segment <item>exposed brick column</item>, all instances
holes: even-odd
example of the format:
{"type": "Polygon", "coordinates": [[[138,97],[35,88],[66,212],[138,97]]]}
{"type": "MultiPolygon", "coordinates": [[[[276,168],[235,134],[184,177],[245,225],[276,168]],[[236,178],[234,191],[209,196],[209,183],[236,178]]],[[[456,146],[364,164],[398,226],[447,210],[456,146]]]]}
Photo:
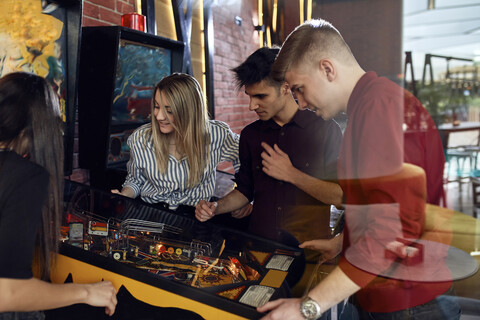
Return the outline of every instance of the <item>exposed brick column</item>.
{"type": "Polygon", "coordinates": [[[134,0],[83,0],[83,17],[82,21],[84,26],[97,26],[120,25],[121,21],[121,16],[126,13],[134,12],[134,0]]]}
{"type": "Polygon", "coordinates": [[[255,113],[248,110],[249,100],[247,96],[242,91],[238,92],[235,86],[233,73],[231,69],[237,66],[259,47],[256,33],[253,26],[252,17],[257,14],[257,1],[253,0],[244,0],[242,1],[229,1],[226,5],[216,6],[212,9],[214,26],[215,44],[215,52],[213,60],[214,64],[214,83],[215,115],[216,119],[227,122],[235,132],[240,132],[243,127],[257,118],[255,113]],[[236,25],[234,21],[235,16],[240,16],[242,20],[242,26],[236,25]]]}

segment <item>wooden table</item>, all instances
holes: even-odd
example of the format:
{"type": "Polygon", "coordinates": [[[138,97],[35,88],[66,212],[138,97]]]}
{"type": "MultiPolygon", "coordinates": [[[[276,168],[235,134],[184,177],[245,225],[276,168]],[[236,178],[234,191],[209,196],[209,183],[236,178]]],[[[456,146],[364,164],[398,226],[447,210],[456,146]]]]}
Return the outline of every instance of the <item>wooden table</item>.
{"type": "Polygon", "coordinates": [[[476,130],[480,132],[480,122],[471,122],[467,121],[465,122],[460,122],[460,124],[455,126],[451,123],[447,123],[439,125],[438,128],[439,133],[442,140],[442,143],[445,151],[448,146],[449,137],[450,133],[460,132],[465,131],[472,131],[476,130]]]}

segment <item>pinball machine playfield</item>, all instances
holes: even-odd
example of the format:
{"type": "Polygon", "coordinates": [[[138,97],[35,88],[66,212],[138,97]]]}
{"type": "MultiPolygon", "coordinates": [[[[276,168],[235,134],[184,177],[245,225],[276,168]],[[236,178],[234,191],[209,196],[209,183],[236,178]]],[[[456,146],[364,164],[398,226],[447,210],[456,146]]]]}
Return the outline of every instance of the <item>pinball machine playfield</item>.
{"type": "Polygon", "coordinates": [[[185,309],[193,311],[205,319],[254,319],[262,317],[255,309],[270,300],[289,296],[289,289],[303,273],[304,261],[302,252],[297,248],[290,247],[242,232],[209,223],[200,223],[187,213],[169,211],[116,195],[93,189],[87,186],[67,181],[65,191],[65,212],[62,225],[62,241],[56,268],[52,277],[53,282],[62,283],[69,277],[74,282],[84,283],[105,280],[112,281],[117,289],[123,286],[135,298],[153,306],[185,309]]]}

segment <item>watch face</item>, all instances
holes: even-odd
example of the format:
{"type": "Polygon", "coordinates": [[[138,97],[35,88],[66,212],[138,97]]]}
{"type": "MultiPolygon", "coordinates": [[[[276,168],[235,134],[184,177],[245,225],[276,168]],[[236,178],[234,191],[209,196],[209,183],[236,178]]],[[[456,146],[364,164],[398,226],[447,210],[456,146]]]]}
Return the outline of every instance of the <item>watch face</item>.
{"type": "Polygon", "coordinates": [[[303,315],[306,319],[317,319],[320,315],[320,308],[317,303],[313,300],[309,298],[303,301],[302,302],[301,307],[301,311],[303,315]]]}
{"type": "Polygon", "coordinates": [[[306,313],[310,316],[314,316],[316,313],[316,307],[312,301],[308,301],[305,305],[305,309],[306,313]]]}

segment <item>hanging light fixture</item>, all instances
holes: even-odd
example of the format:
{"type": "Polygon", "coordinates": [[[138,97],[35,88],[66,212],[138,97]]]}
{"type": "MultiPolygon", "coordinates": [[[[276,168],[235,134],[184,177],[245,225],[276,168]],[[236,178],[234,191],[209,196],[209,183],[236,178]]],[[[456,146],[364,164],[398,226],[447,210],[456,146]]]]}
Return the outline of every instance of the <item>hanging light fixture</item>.
{"type": "Polygon", "coordinates": [[[272,32],[275,33],[277,32],[277,20],[278,0],[274,0],[273,6],[272,19],[272,32]]]}
{"type": "Polygon", "coordinates": [[[307,0],[307,7],[306,20],[311,20],[312,18],[312,0],[307,0]]]}
{"type": "Polygon", "coordinates": [[[428,0],[428,4],[427,8],[428,10],[432,10],[435,9],[435,0],[428,0]]]}
{"type": "Polygon", "coordinates": [[[300,19],[300,23],[301,25],[304,21],[305,23],[304,12],[304,0],[299,0],[299,9],[300,19]]]}

